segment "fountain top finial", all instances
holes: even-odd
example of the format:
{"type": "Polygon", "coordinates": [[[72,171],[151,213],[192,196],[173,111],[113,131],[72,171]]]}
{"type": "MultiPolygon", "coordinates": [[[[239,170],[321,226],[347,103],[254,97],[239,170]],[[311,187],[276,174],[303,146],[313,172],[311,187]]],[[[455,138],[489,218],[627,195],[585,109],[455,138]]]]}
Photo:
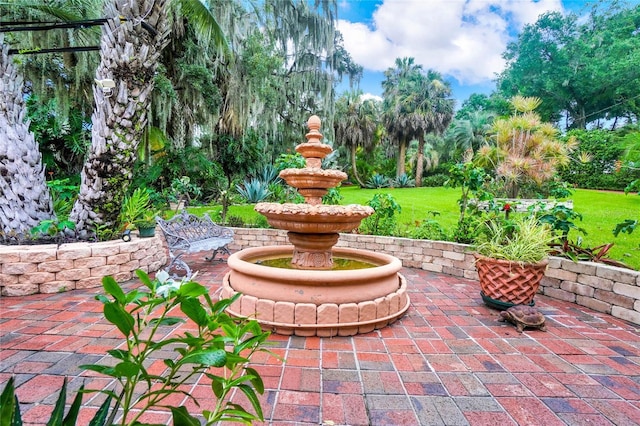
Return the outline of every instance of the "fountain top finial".
{"type": "Polygon", "coordinates": [[[309,129],[312,130],[319,130],[321,126],[321,122],[320,118],[316,115],[312,115],[308,120],[307,124],[309,129]]]}

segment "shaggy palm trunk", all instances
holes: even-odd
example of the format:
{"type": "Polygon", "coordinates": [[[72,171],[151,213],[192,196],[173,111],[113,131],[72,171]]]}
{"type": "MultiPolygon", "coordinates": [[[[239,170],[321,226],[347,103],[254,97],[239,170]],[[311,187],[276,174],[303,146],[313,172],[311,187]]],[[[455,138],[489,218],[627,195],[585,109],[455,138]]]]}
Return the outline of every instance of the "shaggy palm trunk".
{"type": "Polygon", "coordinates": [[[92,143],[89,156],[82,170],[80,194],[70,216],[81,236],[86,237],[95,234],[99,227],[112,228],[118,224],[118,218],[123,199],[131,180],[138,146],[147,125],[151,93],[154,86],[154,77],[161,52],[168,40],[167,7],[165,0],[143,0],[134,2],[127,0],[109,0],[105,6],[105,16],[112,19],[103,27],[100,52],[101,60],[96,73],[96,80],[110,79],[116,83],[112,93],[109,97],[98,85],[94,85],[95,110],[92,116],[92,143]]]}
{"type": "Polygon", "coordinates": [[[0,227],[0,233],[7,237],[15,236],[19,239],[42,220],[52,219],[54,215],[51,198],[47,184],[41,155],[33,134],[28,130],[29,123],[25,122],[26,108],[23,96],[23,80],[14,66],[8,54],[8,45],[4,45],[2,35],[0,35],[0,227]]]}

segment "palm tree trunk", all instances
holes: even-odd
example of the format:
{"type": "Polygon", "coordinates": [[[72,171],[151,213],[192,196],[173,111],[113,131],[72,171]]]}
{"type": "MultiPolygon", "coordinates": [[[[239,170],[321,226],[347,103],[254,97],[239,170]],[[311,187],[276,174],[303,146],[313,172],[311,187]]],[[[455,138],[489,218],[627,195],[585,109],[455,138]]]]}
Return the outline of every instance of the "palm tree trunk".
{"type": "Polygon", "coordinates": [[[422,183],[422,178],[424,166],[424,145],[425,143],[424,136],[418,137],[418,148],[416,165],[415,176],[415,187],[421,187],[422,183]]]}
{"type": "Polygon", "coordinates": [[[0,33],[0,201],[0,234],[20,238],[41,221],[55,218],[51,198],[47,184],[41,155],[33,134],[29,130],[29,123],[25,122],[26,106],[23,97],[23,79],[17,70],[8,54],[9,46],[3,43],[3,37],[0,33]]]}
{"type": "Polygon", "coordinates": [[[362,181],[357,171],[357,163],[356,158],[357,154],[357,149],[356,145],[352,144],[351,147],[351,161],[353,174],[354,178],[360,187],[362,188],[365,186],[362,181]]]}
{"type": "Polygon", "coordinates": [[[400,177],[402,175],[406,173],[405,164],[406,157],[407,143],[404,139],[399,142],[399,150],[397,164],[397,170],[396,177],[400,177]]]}
{"type": "Polygon", "coordinates": [[[101,60],[96,73],[96,80],[110,79],[116,84],[111,95],[105,94],[97,84],[93,86],[95,108],[92,118],[92,143],[88,159],[82,170],[80,194],[70,216],[81,236],[94,235],[99,224],[111,228],[118,224],[118,218],[123,199],[131,180],[138,146],[147,125],[151,94],[154,86],[154,77],[161,52],[168,42],[167,7],[165,0],[144,0],[133,2],[126,0],[109,0],[105,6],[105,16],[112,19],[103,28],[100,53],[101,60]],[[121,21],[120,16],[127,18],[121,21]]]}

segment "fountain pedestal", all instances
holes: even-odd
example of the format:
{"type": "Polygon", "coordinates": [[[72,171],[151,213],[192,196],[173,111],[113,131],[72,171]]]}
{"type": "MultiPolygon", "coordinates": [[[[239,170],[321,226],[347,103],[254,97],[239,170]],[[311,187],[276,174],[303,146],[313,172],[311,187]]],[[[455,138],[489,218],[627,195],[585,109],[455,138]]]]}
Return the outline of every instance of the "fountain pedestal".
{"type": "Polygon", "coordinates": [[[308,122],[307,142],[299,145],[295,148],[307,161],[304,169],[285,169],[279,176],[306,198],[304,204],[258,203],[254,209],[264,215],[271,227],[287,230],[291,246],[270,246],[246,249],[231,255],[228,260],[230,270],[224,278],[222,296],[226,298],[241,292],[240,298],[227,310],[232,315],[254,317],[265,328],[284,334],[329,336],[338,335],[344,336],[368,332],[385,326],[403,315],[409,307],[405,278],[398,272],[402,266],[400,260],[392,256],[363,250],[333,247],[338,241],[340,232],[350,232],[358,227],[363,219],[374,213],[372,207],[356,205],[344,206],[322,205],[322,196],[348,176],[338,170],[325,170],[321,168],[322,159],[333,150],[330,146],[321,143],[320,119],[313,115],[308,122]],[[343,259],[369,263],[371,267],[363,269],[334,270],[334,255],[343,259]],[[289,269],[261,265],[265,260],[291,258],[289,269]]]}

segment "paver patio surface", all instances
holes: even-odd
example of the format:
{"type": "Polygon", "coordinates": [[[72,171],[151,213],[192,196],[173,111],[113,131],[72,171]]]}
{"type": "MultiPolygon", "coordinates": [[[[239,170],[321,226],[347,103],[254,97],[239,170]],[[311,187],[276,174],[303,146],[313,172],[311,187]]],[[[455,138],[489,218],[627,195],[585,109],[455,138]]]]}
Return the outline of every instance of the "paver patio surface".
{"type": "MultiPolygon", "coordinates": [[[[267,387],[261,399],[267,425],[611,425],[640,425],[640,327],[583,307],[537,295],[537,305],[547,318],[548,331],[528,330],[519,335],[513,326],[498,321],[498,312],[482,305],[478,282],[404,267],[412,305],[406,315],[391,326],[367,334],[350,337],[317,338],[272,335],[273,351],[286,358],[286,364],[261,354],[253,360],[267,387]]],[[[65,375],[70,379],[70,389],[77,389],[83,381],[88,388],[101,388],[112,384],[111,380],[78,370],[78,365],[95,363],[122,342],[119,331],[102,319],[102,304],[92,298],[102,289],[87,289],[55,294],[0,298],[0,387],[15,375],[25,424],[45,424],[65,375]]],[[[208,263],[194,254],[187,259],[194,270],[200,270],[197,280],[216,293],[227,268],[225,263],[208,263]]],[[[85,396],[84,420],[99,406],[100,397],[85,396]]],[[[207,382],[202,377],[191,385],[195,395],[206,393],[207,382]]],[[[170,422],[166,413],[156,412],[145,420],[164,424],[170,422]]]]}

